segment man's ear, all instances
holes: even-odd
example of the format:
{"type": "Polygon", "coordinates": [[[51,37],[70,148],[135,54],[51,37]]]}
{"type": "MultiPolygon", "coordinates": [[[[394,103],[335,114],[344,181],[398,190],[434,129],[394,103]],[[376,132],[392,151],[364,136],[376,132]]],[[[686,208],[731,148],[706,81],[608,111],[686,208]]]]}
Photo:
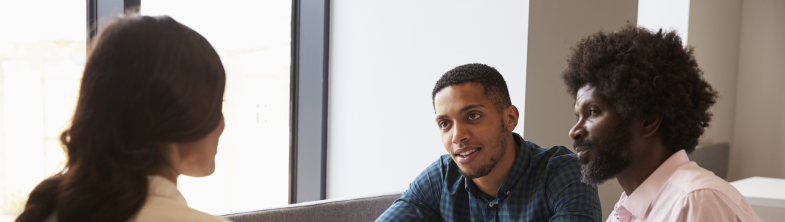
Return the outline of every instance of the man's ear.
{"type": "Polygon", "coordinates": [[[513,105],[511,105],[505,109],[504,114],[504,118],[505,130],[509,131],[513,131],[517,125],[519,118],[519,113],[518,108],[513,105]]]}
{"type": "Polygon", "coordinates": [[[652,116],[654,117],[649,117],[643,120],[643,126],[641,134],[642,137],[647,138],[656,133],[661,123],[661,117],[659,116],[652,116]]]}

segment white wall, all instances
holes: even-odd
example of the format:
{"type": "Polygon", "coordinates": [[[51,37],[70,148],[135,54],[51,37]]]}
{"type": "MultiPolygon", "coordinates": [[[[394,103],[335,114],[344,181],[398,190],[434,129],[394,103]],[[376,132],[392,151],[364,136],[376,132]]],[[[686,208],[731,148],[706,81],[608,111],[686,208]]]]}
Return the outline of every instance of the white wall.
{"type": "MultiPolygon", "coordinates": [[[[705,80],[718,92],[719,96],[716,103],[710,110],[714,115],[708,127],[699,141],[699,145],[709,145],[724,142],[733,142],[733,129],[736,105],[736,88],[739,58],[739,49],[741,26],[742,0],[691,0],[689,19],[689,40],[688,45],[695,48],[694,54],[699,66],[704,73],[705,80]]],[[[731,146],[730,150],[746,149],[742,147],[731,146]]]]}
{"type": "MultiPolygon", "coordinates": [[[[343,198],[404,191],[412,180],[426,167],[446,152],[440,141],[431,100],[432,88],[440,76],[456,66],[468,63],[484,63],[494,67],[505,77],[513,103],[523,112],[527,47],[528,1],[449,1],[445,0],[423,1],[412,0],[386,1],[345,0],[332,2],[330,66],[327,191],[327,198],[343,198]]],[[[522,133],[522,120],[515,131],[522,133]]]]}
{"type": "Polygon", "coordinates": [[[785,1],[779,0],[743,0],[742,10],[741,31],[738,68],[738,77],[734,126],[734,140],[732,144],[729,175],[729,180],[740,179],[752,176],[763,176],[785,178],[785,121],[785,55],[785,1]]]}
{"type": "Polygon", "coordinates": [[[691,0],[689,44],[695,47],[695,55],[707,81],[719,92],[719,98],[712,110],[714,116],[699,144],[705,145],[723,142],[731,142],[731,151],[728,182],[753,176],[763,176],[785,178],[785,150],[785,91],[782,87],[785,82],[785,21],[785,1],[765,0],[691,0]]]}
{"type": "Polygon", "coordinates": [[[638,0],[638,6],[637,25],[651,30],[656,32],[660,29],[667,31],[675,30],[682,39],[682,43],[686,45],[688,41],[688,30],[690,21],[690,10],[691,0],[638,0]]]}

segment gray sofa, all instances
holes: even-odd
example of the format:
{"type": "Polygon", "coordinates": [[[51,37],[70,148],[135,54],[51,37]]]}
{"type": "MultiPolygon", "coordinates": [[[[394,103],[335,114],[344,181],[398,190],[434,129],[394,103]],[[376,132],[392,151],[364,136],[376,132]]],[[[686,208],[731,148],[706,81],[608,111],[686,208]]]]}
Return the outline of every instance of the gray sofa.
{"type": "Polygon", "coordinates": [[[369,221],[373,221],[387,209],[401,194],[401,193],[351,199],[325,200],[289,205],[283,207],[224,215],[222,216],[236,222],[266,222],[289,221],[301,221],[305,222],[318,221],[361,221],[365,222],[369,221]]]}
{"type": "MultiPolygon", "coordinates": [[[[373,221],[391,205],[394,200],[400,197],[400,193],[352,199],[324,200],[290,205],[282,207],[226,215],[222,216],[236,222],[267,222],[290,221],[301,221],[305,222],[318,221],[365,221],[373,221]]],[[[695,162],[700,166],[712,171],[718,176],[724,179],[727,177],[729,153],[729,147],[727,143],[722,143],[706,146],[698,146],[695,151],[689,155],[690,160],[695,162]]]]}

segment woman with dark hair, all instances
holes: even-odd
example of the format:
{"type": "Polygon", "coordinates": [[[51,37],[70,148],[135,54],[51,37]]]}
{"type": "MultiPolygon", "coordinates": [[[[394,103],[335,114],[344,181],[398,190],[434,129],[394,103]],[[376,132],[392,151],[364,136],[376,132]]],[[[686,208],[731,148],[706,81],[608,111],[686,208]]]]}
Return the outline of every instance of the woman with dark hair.
{"type": "Polygon", "coordinates": [[[222,106],[225,83],[225,72],[218,55],[206,39],[196,32],[168,17],[132,16],[120,19],[105,27],[93,44],[84,71],[78,100],[71,126],[60,136],[68,155],[66,170],[43,181],[32,191],[23,213],[18,217],[18,221],[228,221],[190,208],[176,187],[177,177],[181,174],[198,177],[213,174],[215,167],[215,157],[218,140],[224,128],[222,106]]]}

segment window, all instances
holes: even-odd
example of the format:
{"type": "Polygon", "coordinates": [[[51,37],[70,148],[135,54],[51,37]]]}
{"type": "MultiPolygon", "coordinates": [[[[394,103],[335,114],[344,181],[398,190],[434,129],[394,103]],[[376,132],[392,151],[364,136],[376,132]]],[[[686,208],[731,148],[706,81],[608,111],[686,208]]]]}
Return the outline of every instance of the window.
{"type": "Polygon", "coordinates": [[[85,1],[37,0],[33,1],[0,1],[0,33],[0,83],[0,153],[0,221],[12,221],[22,210],[32,188],[45,178],[62,169],[65,163],[65,156],[59,141],[59,135],[73,114],[77,93],[86,55],[85,1]]]}
{"type": "Polygon", "coordinates": [[[144,15],[167,15],[200,33],[211,43],[220,56],[227,73],[227,82],[224,107],[226,127],[219,144],[215,174],[202,178],[179,177],[178,186],[191,207],[212,214],[221,214],[261,209],[289,204],[289,112],[291,40],[291,21],[292,1],[246,1],[238,0],[212,1],[157,0],[141,2],[140,13],[144,15]]]}
{"type": "MultiPolygon", "coordinates": [[[[205,36],[218,52],[227,72],[227,82],[224,107],[226,126],[216,158],[217,168],[212,176],[197,179],[181,176],[178,182],[179,188],[193,208],[213,214],[222,214],[285,205],[289,203],[289,157],[291,25],[292,1],[274,1],[254,2],[233,0],[223,1],[218,4],[214,1],[155,0],[142,2],[142,15],[168,15],[205,36]]],[[[4,21],[0,25],[0,86],[0,192],[0,221],[11,221],[22,211],[30,191],[41,181],[62,169],[66,158],[59,140],[60,133],[64,130],[73,114],[86,55],[85,1],[34,0],[28,1],[0,1],[0,19],[4,21]]]]}
{"type": "Polygon", "coordinates": [[[682,45],[687,46],[689,23],[690,0],[638,0],[638,10],[637,25],[648,29],[655,32],[662,28],[664,32],[675,30],[682,40],[682,45]]]}

